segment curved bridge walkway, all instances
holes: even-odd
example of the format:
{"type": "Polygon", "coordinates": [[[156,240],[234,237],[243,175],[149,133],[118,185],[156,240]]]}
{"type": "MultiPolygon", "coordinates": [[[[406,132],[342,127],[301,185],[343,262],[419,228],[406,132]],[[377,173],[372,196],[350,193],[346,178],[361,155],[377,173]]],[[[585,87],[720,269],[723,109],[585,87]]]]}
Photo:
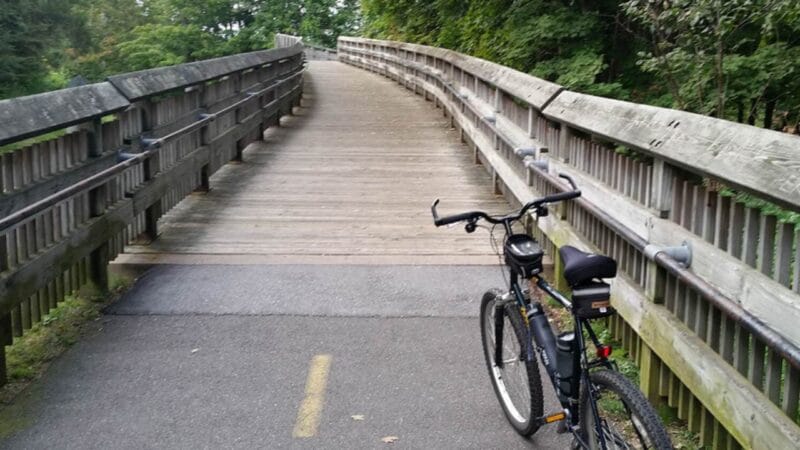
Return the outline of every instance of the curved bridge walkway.
{"type": "Polygon", "coordinates": [[[278,129],[268,131],[265,142],[249,147],[241,164],[229,164],[212,177],[210,193],[192,195],[162,219],[161,236],[149,246],[135,247],[117,262],[127,267],[152,265],[125,297],[109,308],[92,333],[52,365],[45,376],[0,416],[7,424],[1,448],[384,448],[383,438],[396,435],[398,448],[565,448],[569,441],[548,426],[529,441],[519,438],[506,423],[490,385],[481,352],[477,314],[480,295],[487,287],[503,285],[486,232],[466,235],[461,227],[435,230],[429,215],[430,200],[441,196],[445,212],[477,208],[501,212],[510,206],[493,194],[490,179],[437,110],[421,98],[379,76],[335,62],[311,62],[302,107],[278,129]]]}

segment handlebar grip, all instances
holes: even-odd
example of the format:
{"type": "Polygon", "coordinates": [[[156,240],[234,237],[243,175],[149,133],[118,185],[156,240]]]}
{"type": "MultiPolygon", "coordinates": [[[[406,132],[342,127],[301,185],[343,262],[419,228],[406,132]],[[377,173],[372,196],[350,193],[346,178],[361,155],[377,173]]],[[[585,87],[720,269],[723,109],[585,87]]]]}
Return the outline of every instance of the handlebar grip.
{"type": "Polygon", "coordinates": [[[438,217],[434,219],[434,223],[437,227],[441,226],[474,218],[477,215],[473,212],[464,213],[438,218],[438,217]]]}

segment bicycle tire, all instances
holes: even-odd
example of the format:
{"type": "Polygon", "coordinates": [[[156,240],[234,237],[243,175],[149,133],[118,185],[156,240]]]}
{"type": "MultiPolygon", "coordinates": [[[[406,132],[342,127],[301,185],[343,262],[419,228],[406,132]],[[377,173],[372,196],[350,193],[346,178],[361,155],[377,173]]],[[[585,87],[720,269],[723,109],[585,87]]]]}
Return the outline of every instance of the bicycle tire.
{"type": "MultiPolygon", "coordinates": [[[[606,369],[590,372],[589,379],[598,391],[598,397],[596,403],[608,449],[648,449],[667,450],[673,448],[668,434],[658,415],[639,389],[633,383],[618,372],[606,369]]],[[[587,387],[582,385],[580,399],[580,435],[590,449],[599,449],[600,445],[595,426],[595,416],[591,410],[587,387]]]]}
{"type": "Polygon", "coordinates": [[[496,300],[501,295],[499,291],[492,290],[485,293],[482,300],[480,313],[481,333],[484,355],[494,391],[509,422],[518,433],[526,437],[535,433],[539,427],[538,419],[542,416],[543,407],[542,386],[536,358],[525,358],[525,352],[527,336],[522,317],[516,304],[512,303],[503,308],[501,342],[503,350],[502,360],[506,363],[499,366],[495,364],[496,300]]]}

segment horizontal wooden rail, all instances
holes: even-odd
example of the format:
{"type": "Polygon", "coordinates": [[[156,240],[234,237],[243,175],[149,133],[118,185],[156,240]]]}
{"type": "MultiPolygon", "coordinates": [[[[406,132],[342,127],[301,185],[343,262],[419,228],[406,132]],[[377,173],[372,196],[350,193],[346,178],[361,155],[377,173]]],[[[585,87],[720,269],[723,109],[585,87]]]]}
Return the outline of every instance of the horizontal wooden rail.
{"type": "MultiPolygon", "coordinates": [[[[299,104],[303,80],[303,46],[296,42],[280,48],[115,76],[105,83],[0,102],[0,117],[9,118],[0,125],[0,143],[6,144],[36,138],[34,143],[0,154],[0,210],[6,214],[0,219],[0,345],[10,345],[13,337],[22,335],[71,293],[90,282],[102,290],[108,287],[107,265],[130,241],[157,238],[159,218],[191,192],[209,190],[209,177],[229,160],[241,159],[243,149],[250,143],[263,138],[264,129],[278,124],[281,117],[299,104]]],[[[0,384],[6,383],[4,348],[0,352],[0,384]]]]}
{"type": "Polygon", "coordinates": [[[797,255],[792,253],[798,232],[715,190],[718,183],[799,211],[800,197],[791,187],[793,155],[800,146],[798,138],[687,113],[585,96],[501,66],[447,50],[411,44],[355,38],[339,38],[339,60],[389,77],[440,105],[494,179],[499,190],[518,203],[562,189],[551,174],[566,171],[578,180],[585,197],[562,206],[531,230],[554,255],[559,268],[556,247],[567,244],[609,254],[618,260],[622,274],[614,283],[614,302],[624,320],[612,320],[611,329],[641,366],[641,386],[650,399],[672,405],[693,431],[700,431],[704,444],[719,448],[796,446],[800,435],[797,425],[800,384],[798,357],[800,299],[797,295],[797,255]],[[686,240],[692,245],[694,261],[688,270],[664,254],[644,253],[645,245],[674,246],[686,240]],[[734,152],[748,156],[736,170],[717,161],[734,152]],[[751,223],[752,233],[741,227],[751,223]]]}

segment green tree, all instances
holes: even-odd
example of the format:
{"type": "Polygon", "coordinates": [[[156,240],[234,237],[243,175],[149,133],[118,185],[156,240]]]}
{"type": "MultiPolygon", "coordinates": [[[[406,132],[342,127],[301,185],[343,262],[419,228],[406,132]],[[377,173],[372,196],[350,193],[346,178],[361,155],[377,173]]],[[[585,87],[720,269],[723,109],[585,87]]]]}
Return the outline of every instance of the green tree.
{"type": "Polygon", "coordinates": [[[650,49],[640,55],[642,68],[665,80],[677,107],[724,118],[734,118],[754,124],[761,108],[764,127],[772,127],[775,110],[780,99],[796,103],[796,95],[785,91],[791,86],[798,86],[794,80],[800,66],[797,57],[797,19],[800,15],[800,4],[792,0],[685,0],[661,1],[631,0],[623,4],[626,13],[643,26],[647,37],[651,41],[650,49]]]}
{"type": "Polygon", "coordinates": [[[52,67],[60,58],[60,52],[52,50],[61,46],[70,33],[76,30],[79,25],[70,12],[71,0],[40,0],[30,1],[0,0],[0,98],[39,92],[57,86],[58,82],[53,83],[50,74],[52,67]]]}

